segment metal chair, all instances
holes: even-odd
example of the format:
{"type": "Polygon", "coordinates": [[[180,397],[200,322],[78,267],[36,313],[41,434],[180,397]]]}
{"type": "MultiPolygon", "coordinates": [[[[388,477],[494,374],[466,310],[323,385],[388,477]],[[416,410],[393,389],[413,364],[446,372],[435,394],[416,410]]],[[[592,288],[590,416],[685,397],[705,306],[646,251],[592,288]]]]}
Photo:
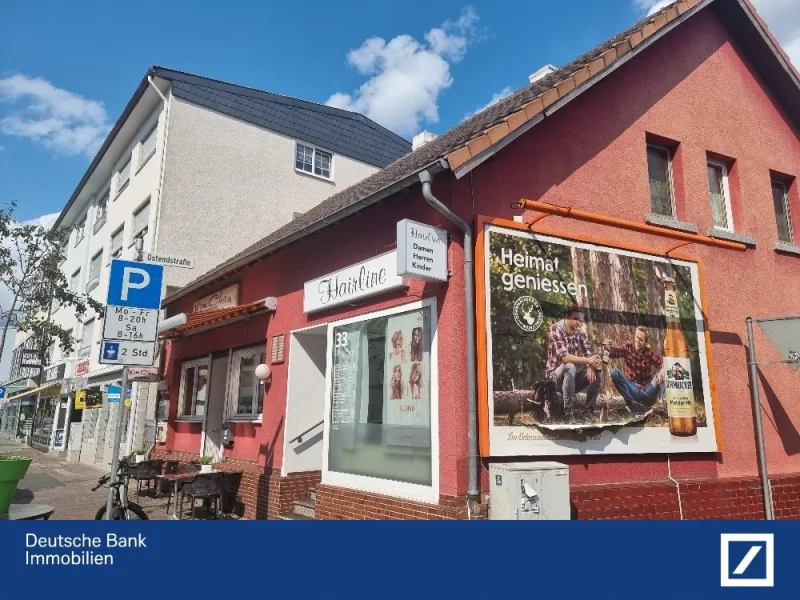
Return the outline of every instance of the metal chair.
{"type": "MultiPolygon", "coordinates": [[[[167,465],[167,473],[175,474],[182,473],[198,473],[200,469],[199,465],[180,463],[176,461],[170,461],[167,465]]],[[[195,478],[187,478],[189,479],[179,480],[169,487],[169,493],[166,510],[169,515],[172,495],[174,490],[176,494],[180,493],[184,484],[192,482],[195,478]]]]}
{"type": "Polygon", "coordinates": [[[195,500],[214,500],[214,510],[216,519],[220,519],[220,510],[222,502],[223,491],[221,474],[205,474],[199,476],[189,483],[184,483],[181,489],[179,516],[180,519],[183,515],[183,502],[185,497],[191,498],[191,519],[194,519],[195,500]]]}
{"type": "Polygon", "coordinates": [[[125,474],[127,481],[134,480],[137,482],[136,493],[136,498],[138,502],[142,482],[146,482],[148,491],[151,491],[151,482],[155,483],[159,474],[160,476],[162,461],[146,461],[127,466],[125,474]]]}

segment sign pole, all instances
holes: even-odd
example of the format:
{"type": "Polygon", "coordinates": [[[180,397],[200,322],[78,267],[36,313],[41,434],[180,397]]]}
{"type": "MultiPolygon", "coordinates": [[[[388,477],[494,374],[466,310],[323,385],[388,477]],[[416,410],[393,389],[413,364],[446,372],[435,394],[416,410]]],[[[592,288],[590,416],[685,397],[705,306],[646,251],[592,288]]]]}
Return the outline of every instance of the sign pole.
{"type": "Polygon", "coordinates": [[[749,316],[746,320],[748,337],[749,370],[751,393],[753,408],[759,468],[761,481],[766,520],[774,520],[771,490],[768,474],[760,404],[755,345],[753,330],[753,319],[749,316]]]}
{"type": "MultiPolygon", "coordinates": [[[[112,520],[112,510],[114,486],[117,482],[117,475],[119,463],[119,449],[121,441],[123,425],[125,399],[128,382],[128,367],[126,364],[122,369],[121,391],[119,403],[117,426],[116,427],[114,442],[112,449],[111,478],[108,493],[106,511],[106,520],[112,520]]],[[[136,239],[136,253],[135,260],[139,263],[142,259],[142,254],[143,240],[141,237],[136,239]]]]}

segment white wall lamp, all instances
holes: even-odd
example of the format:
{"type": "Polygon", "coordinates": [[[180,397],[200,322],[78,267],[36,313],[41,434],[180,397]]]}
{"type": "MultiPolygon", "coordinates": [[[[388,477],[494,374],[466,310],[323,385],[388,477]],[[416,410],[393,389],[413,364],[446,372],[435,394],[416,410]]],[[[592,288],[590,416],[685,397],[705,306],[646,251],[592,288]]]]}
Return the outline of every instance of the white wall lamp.
{"type": "Polygon", "coordinates": [[[270,382],[272,373],[270,367],[267,365],[262,363],[255,368],[255,376],[260,380],[261,384],[265,384],[270,382]]]}

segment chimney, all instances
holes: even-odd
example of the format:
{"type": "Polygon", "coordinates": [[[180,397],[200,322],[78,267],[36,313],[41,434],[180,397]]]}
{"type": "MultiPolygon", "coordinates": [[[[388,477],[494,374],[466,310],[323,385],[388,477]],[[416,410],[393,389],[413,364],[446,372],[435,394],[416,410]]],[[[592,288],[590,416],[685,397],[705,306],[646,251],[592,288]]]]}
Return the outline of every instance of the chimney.
{"type": "Polygon", "coordinates": [[[555,66],[551,64],[547,64],[539,69],[535,72],[529,75],[529,82],[532,84],[553,72],[557,70],[555,66]]]}
{"type": "Polygon", "coordinates": [[[439,136],[435,134],[426,130],[425,130],[414,136],[412,143],[412,151],[414,151],[437,138],[439,136]]]}

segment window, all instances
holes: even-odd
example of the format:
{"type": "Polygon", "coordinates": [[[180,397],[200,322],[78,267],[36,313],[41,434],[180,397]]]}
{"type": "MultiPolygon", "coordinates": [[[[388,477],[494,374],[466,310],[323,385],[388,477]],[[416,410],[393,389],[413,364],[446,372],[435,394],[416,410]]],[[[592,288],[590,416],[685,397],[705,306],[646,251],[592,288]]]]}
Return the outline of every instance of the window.
{"type": "Polygon", "coordinates": [[[209,358],[183,362],[179,396],[180,416],[189,417],[193,416],[200,417],[204,415],[209,382],[210,362],[209,358]]]}
{"type": "Polygon", "coordinates": [[[232,369],[229,384],[229,404],[231,416],[235,418],[256,419],[260,417],[263,409],[263,396],[264,392],[261,383],[255,375],[255,367],[266,362],[266,354],[262,346],[254,348],[242,349],[234,352],[232,358],[232,369]]]}
{"type": "Polygon", "coordinates": [[[70,280],[70,291],[74,293],[78,293],[80,284],[80,269],[79,269],[73,273],[70,280]]]}
{"type": "Polygon", "coordinates": [[[131,245],[135,242],[136,238],[142,238],[148,233],[149,219],[149,210],[150,204],[149,200],[134,213],[133,228],[133,233],[131,241],[131,245]]]}
{"type": "Polygon", "coordinates": [[[109,195],[109,190],[106,190],[100,197],[97,203],[97,210],[93,232],[96,233],[105,223],[107,218],[109,195]]]}
{"type": "Polygon", "coordinates": [[[295,169],[313,174],[327,179],[331,179],[332,156],[331,154],[312,147],[297,143],[296,148],[295,169]]]}
{"type": "Polygon", "coordinates": [[[84,239],[85,233],[86,221],[86,217],[83,217],[75,226],[76,235],[75,242],[75,247],[84,239]]]}
{"type": "Polygon", "coordinates": [[[95,288],[99,285],[99,279],[102,262],[102,251],[100,251],[91,259],[90,266],[90,270],[86,287],[86,291],[88,292],[95,288]]]}
{"type": "Polygon", "coordinates": [[[95,322],[94,318],[84,323],[80,349],[78,354],[79,358],[84,358],[89,356],[91,352],[91,348],[93,340],[95,322]]]}
{"type": "Polygon", "coordinates": [[[141,142],[139,168],[145,165],[155,152],[156,148],[157,134],[157,130],[158,124],[156,123],[141,142]]]}
{"type": "Polygon", "coordinates": [[[126,188],[130,181],[131,171],[131,157],[129,156],[127,160],[123,166],[118,173],[117,190],[117,196],[126,188]]]}
{"type": "Polygon", "coordinates": [[[113,233],[111,237],[110,248],[110,258],[117,258],[121,257],[123,249],[124,230],[124,226],[113,233]]]}
{"type": "Polygon", "coordinates": [[[654,214],[670,217],[675,217],[674,208],[672,178],[672,152],[668,149],[659,146],[647,145],[647,157],[651,204],[651,209],[654,214]]]}
{"type": "Polygon", "coordinates": [[[724,230],[733,231],[733,222],[730,195],[728,181],[728,171],[725,164],[716,162],[708,162],[707,167],[713,227],[724,230]]]}
{"type": "Polygon", "coordinates": [[[435,449],[437,445],[437,403],[435,361],[432,341],[436,330],[434,301],[427,300],[401,312],[396,309],[330,327],[328,337],[331,356],[328,371],[329,394],[326,423],[325,475],[322,480],[429,500],[436,500],[438,468],[435,449]]]}
{"type": "Polygon", "coordinates": [[[778,232],[778,240],[789,244],[793,244],[793,235],[791,219],[791,215],[789,209],[787,184],[783,181],[778,179],[772,179],[771,183],[774,209],[778,232]]]}

